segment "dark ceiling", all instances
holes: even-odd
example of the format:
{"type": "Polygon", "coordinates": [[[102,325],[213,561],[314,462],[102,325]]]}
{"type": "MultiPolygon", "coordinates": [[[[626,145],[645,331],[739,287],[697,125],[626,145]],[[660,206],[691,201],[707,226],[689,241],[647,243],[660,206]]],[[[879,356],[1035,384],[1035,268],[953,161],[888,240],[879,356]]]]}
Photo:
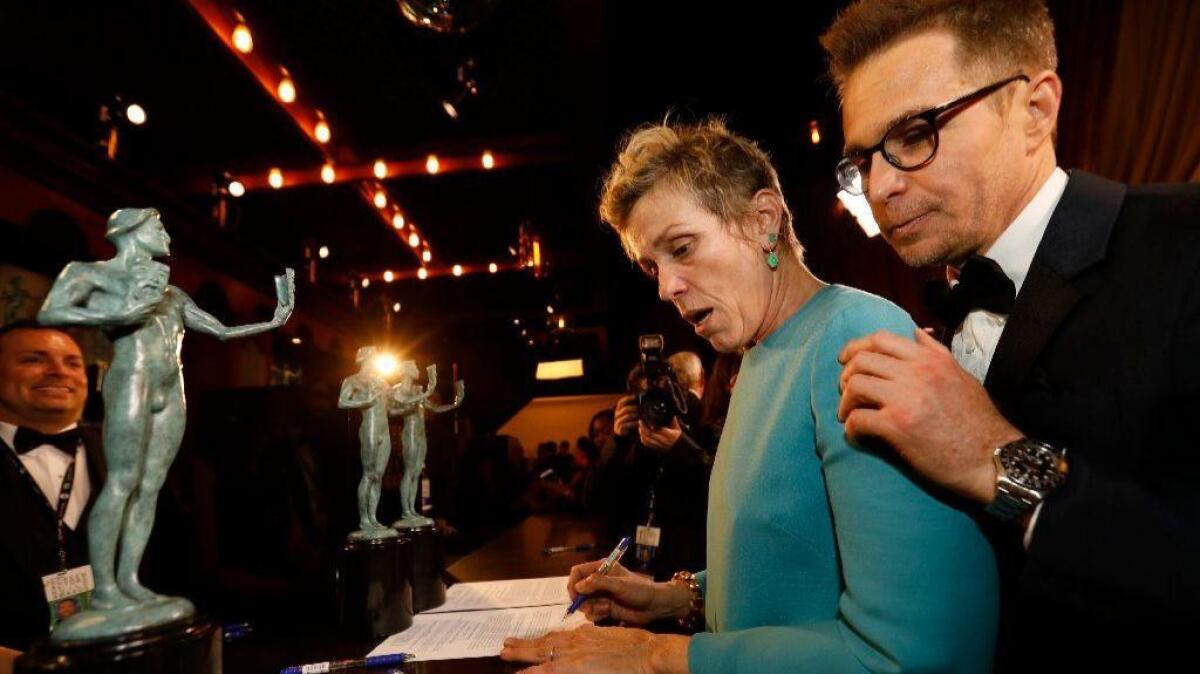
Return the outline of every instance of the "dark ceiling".
{"type": "MultiPolygon", "coordinates": [[[[650,283],[638,278],[594,213],[598,185],[623,130],[670,114],[681,119],[724,114],[734,129],[759,140],[774,157],[797,215],[797,229],[811,252],[838,251],[813,265],[832,280],[846,280],[846,265],[892,263],[883,243],[867,239],[834,206],[832,171],[839,145],[836,104],[822,76],[823,58],[816,38],[841,2],[717,4],[685,1],[497,0],[475,29],[464,35],[438,34],[404,20],[394,0],[244,0],[228,4],[244,14],[258,49],[288,67],[303,99],[320,107],[330,120],[339,149],[365,159],[548,144],[566,157],[558,163],[493,171],[389,179],[386,187],[426,234],[441,264],[504,261],[522,223],[528,223],[546,241],[552,270],[545,280],[514,274],[376,284],[364,295],[364,307],[404,305],[403,320],[461,332],[486,330],[517,317],[544,323],[546,303],[568,314],[572,328],[602,330],[623,370],[638,332],[654,327],[694,344],[686,326],[657,302],[650,283]],[[439,103],[455,85],[456,66],[467,56],[477,60],[480,95],[456,122],[444,114],[439,103]],[[825,139],[816,147],[809,142],[809,122],[818,119],[825,139]]],[[[319,152],[185,0],[126,1],[98,3],[22,2],[0,8],[0,85],[8,99],[87,144],[98,139],[97,107],[116,93],[145,105],[150,121],[123,137],[118,164],[206,218],[213,196],[198,189],[224,171],[264,171],[271,166],[310,168],[322,160],[319,152]]],[[[304,244],[329,245],[333,254],[320,265],[317,293],[350,307],[350,285],[359,273],[416,267],[415,256],[350,184],[252,192],[233,202],[228,227],[220,232],[208,221],[201,231],[267,258],[263,266],[299,265],[304,244]]]]}

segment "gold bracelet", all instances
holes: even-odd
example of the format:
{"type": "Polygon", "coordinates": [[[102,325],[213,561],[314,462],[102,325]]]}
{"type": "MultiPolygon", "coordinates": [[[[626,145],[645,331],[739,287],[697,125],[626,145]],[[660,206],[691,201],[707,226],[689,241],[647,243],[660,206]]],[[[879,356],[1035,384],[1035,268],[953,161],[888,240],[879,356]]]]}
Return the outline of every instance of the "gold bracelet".
{"type": "Polygon", "coordinates": [[[673,576],[670,582],[680,581],[689,592],[690,596],[688,610],[686,614],[678,619],[679,624],[682,629],[690,633],[701,631],[705,628],[704,617],[704,597],[695,575],[687,571],[678,571],[673,576]]]}

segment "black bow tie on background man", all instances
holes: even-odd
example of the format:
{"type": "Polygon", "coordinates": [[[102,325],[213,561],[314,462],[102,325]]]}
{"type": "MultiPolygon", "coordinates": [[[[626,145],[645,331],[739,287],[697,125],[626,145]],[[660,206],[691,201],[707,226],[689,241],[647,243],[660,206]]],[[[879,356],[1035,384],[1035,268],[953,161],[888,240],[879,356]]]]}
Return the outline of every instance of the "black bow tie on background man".
{"type": "Polygon", "coordinates": [[[43,445],[51,445],[73,457],[82,437],[78,428],[72,429],[55,434],[45,434],[33,429],[25,427],[18,427],[14,440],[14,448],[18,454],[23,454],[43,445]]]}
{"type": "Polygon", "coordinates": [[[960,269],[958,283],[952,287],[944,282],[932,282],[925,287],[925,302],[952,334],[971,311],[980,309],[1005,316],[1011,312],[1015,299],[1015,285],[1005,274],[999,265],[992,259],[977,255],[971,255],[960,269]]]}

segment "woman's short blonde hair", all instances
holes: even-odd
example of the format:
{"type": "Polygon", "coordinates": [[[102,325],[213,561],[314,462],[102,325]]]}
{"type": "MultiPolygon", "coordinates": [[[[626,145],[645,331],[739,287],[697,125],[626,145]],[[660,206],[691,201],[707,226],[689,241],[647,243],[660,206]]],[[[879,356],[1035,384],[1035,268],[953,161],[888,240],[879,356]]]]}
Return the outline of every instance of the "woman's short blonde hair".
{"type": "Polygon", "coordinates": [[[666,122],[638,127],[625,137],[619,153],[604,182],[599,207],[599,216],[620,234],[624,233],[628,218],[636,203],[659,184],[672,184],[690,193],[698,205],[719,218],[726,226],[736,225],[739,231],[752,212],[751,198],[760,190],[767,189],[778,193],[783,204],[780,253],[792,250],[799,256],[802,250],[792,228],[792,218],[783,196],[777,173],[766,154],[752,141],[729,131],[722,120],[713,118],[696,124],[681,124],[666,122]]]}

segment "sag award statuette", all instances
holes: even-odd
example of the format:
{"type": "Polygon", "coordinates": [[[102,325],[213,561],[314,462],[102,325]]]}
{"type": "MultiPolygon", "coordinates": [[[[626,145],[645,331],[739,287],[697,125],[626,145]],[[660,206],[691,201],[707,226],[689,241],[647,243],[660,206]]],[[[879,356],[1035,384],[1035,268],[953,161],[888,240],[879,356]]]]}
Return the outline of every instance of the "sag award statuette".
{"type": "Polygon", "coordinates": [[[404,472],[401,484],[401,499],[402,517],[391,525],[412,538],[413,607],[416,613],[439,606],[445,602],[445,585],[442,577],[444,562],[441,530],[436,527],[432,519],[420,515],[416,509],[416,501],[427,450],[424,416],[426,411],[441,413],[454,409],[461,405],[464,395],[464,385],[462,381],[455,382],[455,401],[446,405],[433,405],[429,400],[435,390],[437,377],[436,366],[430,365],[427,369],[427,384],[424,391],[415,383],[420,374],[414,361],[404,361],[400,367],[400,381],[391,392],[391,404],[395,413],[403,416],[404,424],[402,435],[404,472]]]}
{"type": "Polygon", "coordinates": [[[153,526],[157,497],[183,437],[186,415],[180,352],[186,327],[224,340],[252,335],[283,326],[294,307],[294,271],[274,277],[278,304],[271,321],[229,328],[197,306],[187,294],[168,283],[170,267],[155,260],[169,255],[170,239],[156,209],[119,209],[108,219],[105,237],[118,249],[115,257],[104,262],[68,264],[55,281],[37,318],[44,325],[98,327],[113,341],[113,360],[102,385],[105,414],[103,437],[107,476],[88,520],[90,558],[95,584],[89,608],[58,623],[49,639],[38,643],[17,662],[17,672],[220,672],[221,633],[214,624],[197,616],[188,599],[159,595],[143,586],[137,573],[153,526]]]}
{"type": "Polygon", "coordinates": [[[412,625],[411,540],[377,521],[383,474],[391,454],[389,419],[389,401],[393,388],[386,378],[395,372],[395,357],[378,352],[374,345],[359,348],[356,358],[361,370],[343,380],[338,403],[339,409],[362,410],[358,434],[362,472],[357,492],[359,529],[349,534],[347,541],[339,550],[336,573],[337,622],[343,638],[356,642],[372,642],[403,630],[412,625]]]}

